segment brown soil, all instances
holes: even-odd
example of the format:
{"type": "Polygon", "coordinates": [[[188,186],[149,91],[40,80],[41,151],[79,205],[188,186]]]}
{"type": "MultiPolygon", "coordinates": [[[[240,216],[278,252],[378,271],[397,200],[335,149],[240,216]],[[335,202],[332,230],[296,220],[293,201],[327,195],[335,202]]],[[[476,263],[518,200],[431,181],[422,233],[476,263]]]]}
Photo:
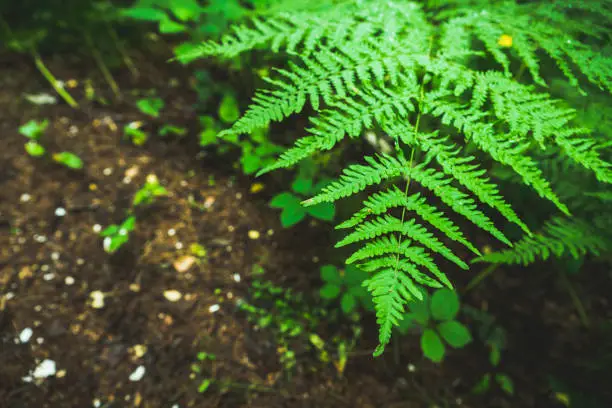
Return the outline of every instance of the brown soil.
{"type": "MultiPolygon", "coordinates": [[[[545,377],[567,353],[586,349],[593,337],[586,336],[564,291],[523,271],[501,272],[469,295],[469,304],[498,313],[511,333],[509,350],[503,357],[503,369],[515,379],[516,397],[510,398],[495,390],[483,397],[474,397],[469,389],[488,368],[484,346],[477,344],[450,354],[443,365],[433,365],[422,358],[416,336],[400,339],[395,350],[376,360],[369,354],[376,344],[371,316],[364,320],[366,335],[350,357],[344,375],[340,376],[332,364],[322,364],[308,347],[298,351],[298,366],[291,377],[280,366],[273,333],[257,332],[236,307],[236,299],[248,298],[253,265],[262,265],[267,280],[309,294],[317,290],[319,261],[331,247],[325,229],[305,226],[283,231],[276,212],[266,207],[273,185],[258,193],[250,193],[250,180],[237,177],[225,158],[197,154],[195,127],[185,140],[153,140],[141,148],[122,142],[122,127],[131,120],[147,120],[127,100],[104,107],[85,102],[81,112],[60,104],[37,107],[23,100],[22,95],[48,89],[28,63],[18,61],[3,69],[0,81],[0,225],[0,407],[234,407],[405,407],[452,406],[477,407],[552,406],[545,377]],[[95,224],[105,226],[122,221],[133,195],[149,174],[155,174],[171,194],[139,213],[137,227],[128,244],[113,256],[104,252],[95,224]],[[47,160],[26,156],[18,126],[33,118],[50,118],[44,144],[52,151],[71,150],[86,162],[83,171],[69,170],[47,160]],[[197,378],[191,378],[191,366],[201,350],[217,355],[209,368],[214,378],[230,380],[237,385],[224,389],[215,386],[199,394],[197,378]],[[196,242],[208,249],[207,257],[180,274],[173,265],[196,242]],[[57,362],[57,374],[39,383],[21,380],[44,358],[57,362]],[[92,308],[90,295],[94,291],[105,292],[105,307],[92,308]],[[162,293],[170,288],[183,294],[178,303],[167,300],[162,293]],[[25,344],[15,340],[28,326],[34,334],[25,344]],[[141,365],[147,370],[138,382],[128,378],[141,365]],[[56,216],[56,208],[65,208],[66,216],[56,216]],[[257,240],[249,236],[249,231],[260,232],[257,240]],[[208,308],[215,303],[221,306],[215,313],[208,308]]],[[[163,119],[176,124],[193,124],[192,97],[183,80],[177,88],[169,88],[163,76],[152,69],[146,84],[123,81],[122,91],[155,86],[170,104],[163,119]]],[[[585,306],[594,318],[610,308],[605,297],[596,296],[585,306]]],[[[56,66],[64,79],[86,77],[56,66]]],[[[594,278],[582,294],[601,292],[594,278]]],[[[337,329],[321,328],[325,334],[337,329]]]]}

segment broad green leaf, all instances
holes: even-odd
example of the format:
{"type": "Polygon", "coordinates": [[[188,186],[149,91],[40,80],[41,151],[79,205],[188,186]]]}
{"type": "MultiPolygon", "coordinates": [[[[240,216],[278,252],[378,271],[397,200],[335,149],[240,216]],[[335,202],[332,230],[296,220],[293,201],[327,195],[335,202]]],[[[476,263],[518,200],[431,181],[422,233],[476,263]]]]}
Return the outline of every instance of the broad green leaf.
{"type": "Polygon", "coordinates": [[[496,381],[500,386],[507,394],[512,395],[514,394],[514,388],[512,379],[508,376],[504,374],[498,373],[500,374],[496,374],[495,379],[496,381]]]}
{"type": "Polygon", "coordinates": [[[320,290],[320,294],[322,298],[327,299],[333,299],[337,298],[340,293],[340,287],[334,284],[325,284],[320,290]]]}
{"type": "Polygon", "coordinates": [[[141,112],[145,114],[155,118],[159,117],[159,113],[163,108],[165,104],[161,98],[145,98],[137,101],[136,105],[141,112]]]}
{"type": "Polygon", "coordinates": [[[83,169],[83,163],[81,159],[76,155],[70,152],[61,152],[53,155],[53,160],[69,168],[74,169],[83,169]]]}
{"type": "Polygon", "coordinates": [[[329,283],[341,284],[342,278],[338,270],[335,266],[331,265],[325,265],[320,268],[320,272],[322,280],[329,283]]]}
{"type": "Polygon", "coordinates": [[[298,223],[305,218],[306,212],[304,208],[300,205],[296,205],[294,206],[292,205],[284,208],[281,214],[280,221],[281,219],[281,224],[285,229],[298,223]]]}
{"type": "Polygon", "coordinates": [[[31,120],[18,128],[19,133],[28,138],[36,141],[40,139],[40,137],[46,129],[48,127],[49,121],[46,119],[40,122],[35,120],[31,120]]]}
{"type": "Polygon", "coordinates": [[[218,110],[219,117],[223,122],[229,124],[235,122],[239,118],[240,114],[237,101],[235,97],[230,94],[226,94],[223,98],[219,107],[219,112],[218,110]]]}
{"type": "Polygon", "coordinates": [[[173,0],[170,4],[170,8],[177,18],[183,21],[193,20],[203,12],[203,10],[198,4],[195,0],[173,0]]]}
{"type": "Polygon", "coordinates": [[[168,18],[166,14],[162,11],[158,9],[147,7],[134,7],[121,10],[120,14],[121,16],[138,20],[151,21],[161,21],[168,18]]]}
{"type": "Polygon", "coordinates": [[[313,184],[312,179],[297,178],[292,184],[291,187],[294,192],[304,195],[306,195],[310,194],[313,184]]]}
{"type": "Polygon", "coordinates": [[[296,205],[300,205],[300,201],[299,198],[288,192],[283,192],[273,197],[269,204],[273,208],[283,208],[296,205]]]}
{"type": "Polygon", "coordinates": [[[463,347],[472,341],[472,337],[467,327],[460,323],[454,320],[444,321],[438,325],[438,330],[440,334],[446,342],[450,345],[455,348],[461,348],[463,347]]]}
{"type": "Polygon", "coordinates": [[[241,161],[243,172],[248,175],[254,173],[261,168],[261,158],[256,155],[249,155],[242,156],[241,161]]]}
{"type": "Polygon", "coordinates": [[[439,320],[451,320],[457,315],[460,305],[458,296],[456,292],[450,289],[444,288],[435,291],[431,298],[431,313],[433,318],[439,320]]]}
{"type": "Polygon", "coordinates": [[[165,34],[174,34],[186,31],[187,27],[184,25],[176,22],[168,18],[160,21],[159,25],[159,29],[160,33],[165,34]]]}
{"type": "Polygon", "coordinates": [[[25,144],[25,149],[28,154],[33,157],[39,157],[45,154],[46,151],[44,147],[38,143],[34,141],[29,141],[29,142],[25,144]]]}
{"type": "Polygon", "coordinates": [[[207,146],[213,144],[217,142],[217,137],[218,131],[214,128],[210,128],[204,129],[200,134],[200,146],[207,146]]]}
{"type": "Polygon", "coordinates": [[[346,293],[342,296],[341,301],[341,307],[343,311],[345,314],[349,314],[354,310],[357,305],[357,302],[354,296],[353,297],[350,293],[346,293]]]}
{"type": "Polygon", "coordinates": [[[423,333],[421,337],[421,346],[424,356],[428,358],[434,362],[438,362],[442,361],[445,353],[445,349],[444,345],[442,341],[436,332],[431,329],[426,329],[423,333]]]}
{"type": "Polygon", "coordinates": [[[481,394],[483,394],[489,390],[490,386],[490,373],[486,373],[480,380],[472,389],[472,393],[480,395],[481,394]]]}
{"type": "Polygon", "coordinates": [[[321,203],[315,205],[306,207],[306,211],[313,217],[325,221],[332,221],[335,215],[335,205],[332,203],[325,202],[321,203]]]}

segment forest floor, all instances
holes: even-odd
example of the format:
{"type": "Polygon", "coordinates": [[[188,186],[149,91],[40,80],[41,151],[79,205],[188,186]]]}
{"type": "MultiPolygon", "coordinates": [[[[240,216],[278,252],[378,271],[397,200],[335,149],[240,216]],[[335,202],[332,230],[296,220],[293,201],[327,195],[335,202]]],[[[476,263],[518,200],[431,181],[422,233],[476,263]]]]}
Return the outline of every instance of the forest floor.
{"type": "MultiPolygon", "coordinates": [[[[351,351],[344,369],[322,361],[307,340],[295,344],[296,363],[291,373],[282,368],[274,331],[256,329],[236,305],[239,300],[252,298],[251,282],[261,278],[303,294],[315,293],[320,286],[318,270],[331,243],[325,229],[306,225],[284,230],[279,224],[277,212],[266,206],[275,186],[254,192],[251,179],[238,175],[227,159],[199,153],[193,109],[194,98],[183,72],[174,73],[166,65],[147,66],[140,83],[118,78],[126,100],[104,106],[84,101],[80,111],[61,104],[36,106],[22,96],[49,90],[29,62],[17,59],[3,65],[0,75],[0,288],[0,407],[67,407],[391,407],[555,407],[547,376],[571,376],[574,358],[592,355],[601,332],[584,328],[569,295],[549,267],[524,270],[501,268],[462,299],[467,305],[491,313],[509,334],[500,368],[514,380],[514,396],[507,396],[496,387],[479,397],[469,391],[485,373],[492,372],[486,349],[478,340],[466,348],[451,352],[440,366],[423,359],[416,336],[401,337],[383,357],[374,360],[370,354],[376,344],[375,325],[371,316],[363,317],[365,334],[351,351]],[[154,140],[139,148],[122,140],[123,125],[142,118],[128,90],[156,88],[169,105],[162,119],[191,128],[186,138],[154,140]],[[112,256],[104,251],[99,229],[122,220],[133,196],[149,174],[154,174],[171,194],[139,214],[137,226],[127,245],[112,256]],[[49,151],[69,150],[78,154],[86,165],[78,172],[25,154],[18,127],[30,119],[50,119],[44,141],[49,151]],[[32,372],[45,358],[55,363],[54,375],[44,379],[32,378],[32,372]],[[90,294],[98,290],[104,293],[104,306],[94,305],[90,294]],[[192,243],[206,248],[206,256],[191,258],[192,243]],[[206,392],[197,392],[204,378],[213,379],[206,392]],[[168,300],[165,291],[178,291],[181,299],[168,300]],[[196,356],[203,352],[216,357],[199,363],[196,356]],[[168,73],[178,78],[169,86],[168,73]]],[[[594,270],[572,282],[581,297],[592,328],[610,316],[610,299],[603,284],[607,271],[594,270]]],[[[71,70],[58,62],[51,69],[63,79],[75,79],[81,83],[92,74],[71,70]]],[[[484,266],[479,265],[456,279],[460,288],[484,266]]],[[[602,380],[584,376],[584,386],[605,390],[602,380]]],[[[321,327],[319,333],[324,339],[345,328],[321,327]]],[[[80,84],[71,91],[78,96],[83,91],[80,84]]]]}

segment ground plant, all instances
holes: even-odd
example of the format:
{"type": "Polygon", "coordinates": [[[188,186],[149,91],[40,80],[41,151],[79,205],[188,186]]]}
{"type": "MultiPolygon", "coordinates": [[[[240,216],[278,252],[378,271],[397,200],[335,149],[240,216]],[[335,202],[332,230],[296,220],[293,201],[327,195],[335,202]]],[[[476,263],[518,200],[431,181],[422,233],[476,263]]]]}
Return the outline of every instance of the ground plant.
{"type": "Polygon", "coordinates": [[[612,362],[612,317],[609,298],[612,258],[612,5],[608,0],[550,2],[532,0],[27,0],[0,3],[0,124],[5,142],[0,152],[0,385],[0,400],[10,407],[261,407],[310,406],[324,408],[383,407],[608,407],[612,398],[608,380],[612,362]]]}
{"type": "Polygon", "coordinates": [[[331,203],[375,187],[381,191],[367,194],[363,208],[338,227],[352,230],[338,245],[361,244],[346,262],[355,263],[373,275],[366,283],[373,296],[380,330],[379,345],[374,355],[382,354],[394,328],[403,318],[405,304],[424,298],[419,287],[454,287],[433,256],[438,254],[464,270],[469,265],[434,235],[432,230],[465,246],[479,257],[481,253],[446,213],[457,214],[507,245],[513,245],[484,209],[485,204],[530,237],[534,233],[515,211],[511,201],[502,197],[499,185],[487,173],[486,166],[493,162],[504,166],[542,199],[551,203],[559,214],[572,214],[538,165],[538,154],[553,152],[554,158],[580,166],[602,185],[612,182],[611,166],[606,159],[606,145],[576,119],[576,111],[568,103],[545,92],[549,82],[562,76],[575,88],[590,82],[606,93],[612,90],[609,74],[612,60],[601,51],[612,14],[603,2],[590,7],[579,3],[550,4],[505,2],[476,12],[473,3],[430,4],[428,8],[414,2],[319,2],[315,5],[288,0],[274,11],[239,26],[219,40],[205,43],[196,53],[202,57],[230,58],[261,47],[272,53],[284,52],[295,56],[266,81],[272,87],[258,92],[246,113],[223,136],[240,135],[282,120],[309,107],[310,126],[305,129],[306,134],[261,173],[291,166],[319,152],[330,150],[345,139],[355,139],[373,126],[389,138],[395,151],[366,156],[360,164],[347,165],[341,176],[304,204],[331,203]],[[567,27],[564,21],[571,18],[575,23],[567,27]]]}

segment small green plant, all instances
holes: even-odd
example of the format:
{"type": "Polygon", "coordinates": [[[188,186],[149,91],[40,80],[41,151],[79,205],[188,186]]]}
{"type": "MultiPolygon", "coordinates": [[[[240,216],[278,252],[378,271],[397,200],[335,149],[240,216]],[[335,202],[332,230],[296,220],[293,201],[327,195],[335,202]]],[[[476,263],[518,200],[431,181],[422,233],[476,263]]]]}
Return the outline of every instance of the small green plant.
{"type": "Polygon", "coordinates": [[[167,189],[160,184],[158,179],[154,175],[148,176],[145,184],[134,195],[132,203],[134,207],[145,205],[149,205],[153,203],[156,199],[160,197],[164,197],[168,195],[167,189]]]}
{"type": "Polygon", "coordinates": [[[141,113],[150,116],[154,118],[158,118],[161,111],[165,105],[163,99],[156,97],[149,97],[143,98],[138,100],[136,104],[141,113]]]}
{"type": "Polygon", "coordinates": [[[370,296],[365,287],[363,287],[363,283],[368,277],[367,273],[352,265],[348,265],[345,269],[339,270],[335,265],[325,265],[320,268],[321,278],[324,283],[323,287],[319,291],[321,298],[329,300],[334,300],[339,298],[342,311],[346,314],[352,314],[360,305],[367,310],[373,310],[373,305],[370,296]]]}
{"type": "MultiPolygon", "coordinates": [[[[50,122],[46,119],[42,121],[31,120],[19,127],[18,132],[30,140],[25,145],[25,151],[32,157],[43,157],[47,152],[46,148],[41,143],[41,139],[50,122]]],[[[68,168],[78,170],[83,168],[83,162],[81,158],[74,153],[63,151],[64,152],[55,153],[51,156],[52,160],[68,168]]]]}
{"type": "Polygon", "coordinates": [[[184,136],[187,132],[187,128],[167,124],[161,127],[158,133],[160,136],[164,137],[170,135],[180,136],[184,136]]]}
{"type": "Polygon", "coordinates": [[[134,231],[137,219],[134,213],[136,208],[153,204],[157,198],[167,196],[168,192],[166,188],[161,185],[155,175],[149,175],[145,183],[135,194],[132,200],[132,205],[128,212],[127,218],[120,224],[112,224],[102,231],[99,236],[104,237],[103,246],[106,252],[111,254],[116,252],[120,248],[129,241],[129,234],[134,231]]]}
{"type": "Polygon", "coordinates": [[[125,138],[131,141],[134,145],[138,146],[142,146],[148,139],[148,133],[141,129],[142,125],[142,122],[137,121],[131,122],[124,126],[123,130],[125,138]]]}
{"type": "Polygon", "coordinates": [[[489,351],[489,361],[491,365],[495,370],[485,373],[478,382],[472,389],[473,394],[483,394],[490,390],[492,379],[497,383],[500,388],[509,395],[513,395],[514,391],[514,386],[511,377],[507,374],[496,370],[500,363],[502,351],[506,348],[506,332],[496,321],[495,317],[484,311],[467,306],[463,306],[462,310],[464,314],[474,321],[474,325],[476,328],[477,337],[481,342],[485,344],[489,351]]]}
{"type": "Polygon", "coordinates": [[[291,191],[282,192],[273,197],[270,203],[270,207],[282,210],[280,217],[282,226],[286,228],[290,227],[299,223],[308,215],[314,218],[325,221],[333,221],[336,209],[335,204],[326,202],[311,206],[304,206],[303,203],[307,197],[317,193],[326,187],[329,182],[327,179],[321,179],[317,183],[315,178],[316,164],[312,161],[304,161],[291,185],[291,191]]]}
{"type": "MultiPolygon", "coordinates": [[[[472,392],[476,394],[483,394],[490,390],[491,386],[491,380],[493,379],[503,391],[509,395],[514,395],[514,385],[510,376],[501,372],[497,372],[493,373],[489,372],[484,374],[477,384],[473,387],[472,392]]],[[[493,367],[498,367],[501,359],[501,349],[496,345],[491,343],[490,347],[489,360],[493,367]]]]}
{"type": "Polygon", "coordinates": [[[460,309],[459,297],[455,291],[445,288],[436,290],[431,296],[424,293],[421,301],[411,302],[408,306],[409,310],[398,328],[401,334],[406,334],[410,328],[417,324],[422,330],[420,342],[424,356],[435,362],[442,362],[446,352],[446,344],[454,348],[461,348],[472,342],[472,337],[467,327],[455,319],[460,309]]]}
{"type": "Polygon", "coordinates": [[[49,122],[46,118],[44,121],[30,120],[25,124],[19,127],[18,132],[30,140],[25,144],[25,149],[28,154],[33,157],[40,157],[45,154],[46,150],[40,143],[40,138],[44,133],[48,126],[49,122]]]}
{"type": "MultiPolygon", "coordinates": [[[[194,376],[203,374],[203,365],[207,362],[216,360],[216,355],[212,353],[202,352],[198,352],[197,357],[198,363],[191,364],[191,370],[194,376]]],[[[198,392],[202,393],[206,392],[211,385],[215,382],[214,378],[206,376],[205,378],[199,378],[198,380],[200,383],[198,387],[198,392]]]]}
{"type": "Polygon", "coordinates": [[[320,306],[312,306],[304,297],[302,293],[297,293],[289,289],[279,287],[268,281],[262,281],[257,279],[252,282],[251,301],[240,301],[239,306],[240,310],[246,313],[247,320],[255,325],[255,330],[265,329],[273,331],[276,341],[279,360],[286,373],[290,374],[298,362],[296,351],[304,348],[316,351],[320,361],[324,363],[332,362],[341,375],[346,364],[348,353],[355,345],[361,331],[360,326],[356,323],[352,325],[352,335],[349,339],[344,336],[337,335],[327,342],[316,333],[322,322],[338,322],[340,317],[337,309],[330,310],[320,306]]]}
{"type": "Polygon", "coordinates": [[[58,163],[63,165],[71,169],[78,170],[83,168],[83,162],[81,158],[75,154],[70,152],[64,151],[65,152],[56,153],[52,155],[53,160],[58,163]]]}
{"type": "Polygon", "coordinates": [[[129,241],[129,234],[134,231],[136,223],[136,216],[128,216],[120,225],[114,224],[110,225],[100,233],[100,237],[104,237],[103,247],[106,252],[111,254],[116,252],[120,248],[129,241]]]}

